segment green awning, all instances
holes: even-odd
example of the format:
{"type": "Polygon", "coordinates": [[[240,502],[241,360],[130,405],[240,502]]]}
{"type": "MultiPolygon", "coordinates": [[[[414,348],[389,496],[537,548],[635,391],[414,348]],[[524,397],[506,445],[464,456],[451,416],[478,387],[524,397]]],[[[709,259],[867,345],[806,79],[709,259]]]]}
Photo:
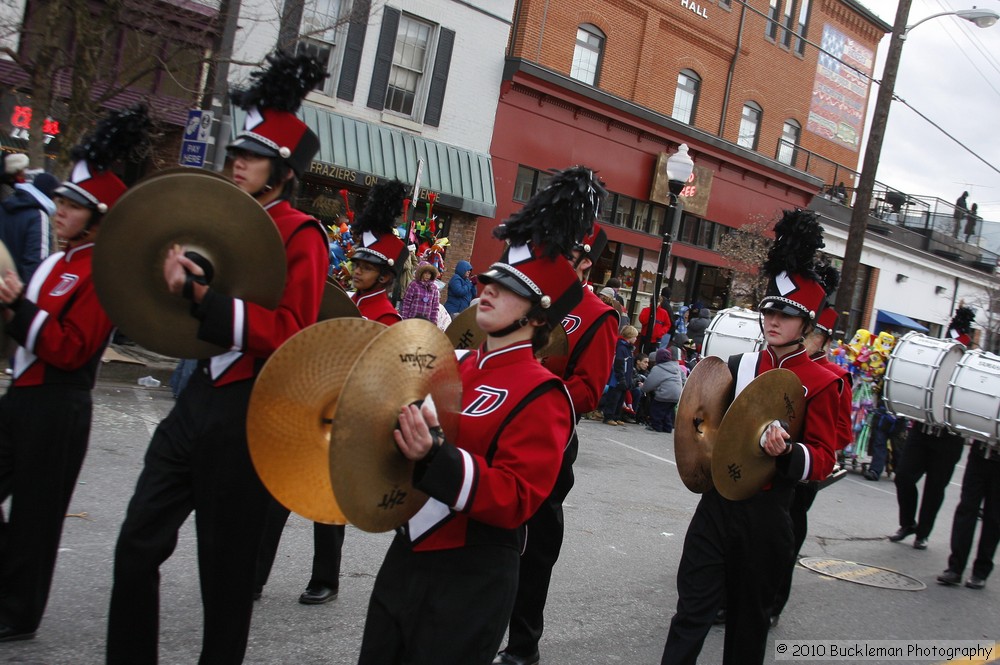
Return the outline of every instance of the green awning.
{"type": "MultiPolygon", "coordinates": [[[[423,138],[393,127],[375,124],[344,116],[316,106],[304,104],[297,115],[319,136],[321,148],[310,170],[311,174],[370,185],[370,177],[397,179],[411,185],[416,177],[418,160],[424,161],[420,188],[439,194],[435,205],[490,218],[496,214],[496,199],[490,155],[423,138]]],[[[234,109],[234,136],[237,132],[235,128],[242,128],[245,114],[241,109],[234,109]]]]}

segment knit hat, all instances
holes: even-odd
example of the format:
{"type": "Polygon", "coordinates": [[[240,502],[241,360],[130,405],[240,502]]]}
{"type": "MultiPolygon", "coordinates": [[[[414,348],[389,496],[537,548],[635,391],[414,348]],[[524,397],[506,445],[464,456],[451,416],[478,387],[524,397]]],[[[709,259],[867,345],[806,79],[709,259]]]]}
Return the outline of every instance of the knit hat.
{"type": "Polygon", "coordinates": [[[56,189],[60,184],[58,178],[46,172],[43,172],[36,175],[32,181],[32,184],[44,195],[51,199],[56,189]]]}
{"type": "Polygon", "coordinates": [[[668,362],[673,360],[673,355],[669,348],[663,347],[658,349],[655,356],[655,360],[657,364],[668,362]]]}
{"type": "Polygon", "coordinates": [[[66,198],[102,214],[107,212],[128,188],[110,169],[115,161],[129,157],[140,156],[147,146],[150,123],[145,106],[141,104],[107,115],[81,143],[71,150],[70,157],[76,161],[69,177],[52,194],[66,198]]]}
{"type": "Polygon", "coordinates": [[[25,169],[29,166],[29,157],[25,154],[20,152],[6,153],[3,153],[3,170],[6,175],[14,175],[25,169]]]}
{"type": "Polygon", "coordinates": [[[615,299],[615,294],[614,289],[609,287],[605,287],[601,289],[598,295],[604,297],[615,299]]]}
{"type": "Polygon", "coordinates": [[[827,294],[815,270],[816,251],[824,246],[822,238],[822,228],[813,212],[797,209],[784,212],[782,219],[774,226],[775,238],[763,267],[764,272],[770,276],[766,293],[758,308],[762,311],[772,310],[814,321],[821,310],[827,294]]]}
{"type": "Polygon", "coordinates": [[[250,74],[254,81],[249,88],[232,92],[230,96],[234,104],[247,111],[243,129],[229,145],[228,149],[239,149],[273,158],[281,158],[299,176],[307,170],[320,145],[317,135],[295,115],[306,95],[328,76],[322,63],[315,57],[305,54],[291,55],[279,50],[266,57],[267,67],[250,74]]]}

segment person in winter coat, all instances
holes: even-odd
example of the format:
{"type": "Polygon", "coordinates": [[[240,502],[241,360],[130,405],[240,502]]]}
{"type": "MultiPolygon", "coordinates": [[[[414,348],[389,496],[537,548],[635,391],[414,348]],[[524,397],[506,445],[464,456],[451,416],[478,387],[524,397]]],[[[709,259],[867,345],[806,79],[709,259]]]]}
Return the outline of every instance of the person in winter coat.
{"type": "Polygon", "coordinates": [[[448,284],[448,297],[445,303],[445,308],[453,318],[470,306],[471,300],[476,297],[476,283],[471,279],[472,271],[472,264],[463,260],[457,263],[454,274],[448,284]]]}
{"type": "Polygon", "coordinates": [[[612,374],[604,404],[603,419],[604,424],[613,425],[624,425],[621,413],[627,391],[631,389],[634,382],[634,345],[638,337],[638,330],[632,326],[626,326],[621,332],[616,348],[612,374]]]}
{"type": "Polygon", "coordinates": [[[669,311],[669,302],[667,288],[661,290],[660,298],[654,313],[649,305],[641,311],[638,318],[641,325],[643,340],[643,350],[651,350],[658,347],[662,338],[671,331],[671,321],[669,311]]]}
{"type": "Polygon", "coordinates": [[[55,177],[46,173],[38,174],[33,183],[18,183],[14,185],[14,193],[0,204],[0,238],[8,249],[15,263],[19,277],[23,283],[28,283],[37,268],[50,253],[51,244],[50,235],[50,218],[55,212],[56,207],[51,197],[59,183],[55,177]]]}
{"type": "Polygon", "coordinates": [[[402,319],[423,318],[437,324],[440,295],[436,282],[438,271],[436,267],[426,262],[421,262],[416,268],[415,277],[408,286],[399,309],[402,319]]]}
{"type": "Polygon", "coordinates": [[[700,309],[697,317],[692,319],[688,323],[687,336],[695,342],[696,348],[700,354],[703,344],[705,332],[711,321],[711,311],[707,308],[700,309]]]}
{"type": "Polygon", "coordinates": [[[643,391],[653,397],[650,403],[650,425],[646,428],[653,431],[669,433],[673,431],[675,410],[680,397],[683,386],[683,378],[680,366],[673,358],[673,354],[669,348],[662,348],[657,351],[655,358],[656,364],[650,371],[642,387],[643,391]]]}
{"type": "Polygon", "coordinates": [[[687,334],[687,326],[692,314],[691,308],[687,305],[683,305],[678,309],[678,314],[674,321],[673,330],[674,334],[687,334]]]}

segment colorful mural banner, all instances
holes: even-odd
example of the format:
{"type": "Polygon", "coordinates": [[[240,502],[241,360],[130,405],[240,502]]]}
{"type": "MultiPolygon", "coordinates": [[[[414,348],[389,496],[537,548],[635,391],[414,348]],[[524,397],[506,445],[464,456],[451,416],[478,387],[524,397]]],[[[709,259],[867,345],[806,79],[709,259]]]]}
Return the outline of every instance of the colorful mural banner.
{"type": "Polygon", "coordinates": [[[828,24],[823,27],[822,50],[819,54],[808,121],[807,130],[845,147],[858,150],[861,142],[865,108],[869,87],[869,80],[858,71],[871,75],[874,65],[874,52],[828,24]]]}

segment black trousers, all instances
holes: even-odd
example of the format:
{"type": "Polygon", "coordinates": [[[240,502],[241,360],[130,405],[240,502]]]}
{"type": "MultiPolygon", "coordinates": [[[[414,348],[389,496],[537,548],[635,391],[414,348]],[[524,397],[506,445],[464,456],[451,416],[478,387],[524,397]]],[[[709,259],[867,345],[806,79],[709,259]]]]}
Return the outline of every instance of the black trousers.
{"type": "Polygon", "coordinates": [[[650,424],[656,431],[670,433],[673,431],[675,414],[677,402],[660,401],[655,399],[650,399],[650,424]]]}
{"type": "Polygon", "coordinates": [[[553,491],[526,524],[526,542],[521,557],[515,602],[510,616],[508,642],[505,650],[513,654],[526,657],[536,653],[544,627],[544,611],[553,568],[559,556],[564,536],[564,520],[562,504],[575,483],[572,466],[578,454],[579,441],[575,432],[572,439],[564,454],[563,461],[553,491]]]}
{"type": "Polygon", "coordinates": [[[739,502],[726,500],[714,489],[703,494],[687,532],[677,576],[678,604],[671,622],[660,665],[695,664],[718,610],[725,601],[727,612],[723,665],[744,665],[763,662],[766,654],[769,623],[779,580],[793,559],[793,531],[788,511],[791,487],[784,487],[756,493],[755,497],[739,502]]]}
{"type": "Polygon", "coordinates": [[[513,547],[494,545],[468,546],[456,549],[425,552],[414,552],[405,536],[397,535],[387,553],[376,578],[368,609],[358,663],[365,665],[487,665],[492,662],[501,641],[514,598],[517,583],[518,553],[513,547]]]}
{"type": "Polygon", "coordinates": [[[911,430],[901,454],[894,481],[896,485],[900,527],[916,526],[915,538],[927,538],[932,531],[937,514],[943,502],[945,491],[963,451],[963,438],[958,434],[943,433],[936,435],[925,431],[918,422],[911,430]],[[917,514],[918,495],[917,484],[922,476],[926,476],[918,519],[917,514]]]}
{"type": "Polygon", "coordinates": [[[774,606],[772,610],[772,616],[776,616],[781,614],[789,598],[798,555],[807,536],[808,530],[808,518],[807,513],[814,501],[818,492],[819,484],[815,482],[798,483],[794,486],[791,503],[789,509],[789,515],[792,521],[794,550],[791,562],[780,580],[774,606]]]}
{"type": "Polygon", "coordinates": [[[246,649],[251,618],[256,559],[261,540],[268,494],[253,469],[246,440],[245,425],[252,380],[214,388],[200,369],[196,371],[169,415],[161,422],[153,436],[116,547],[108,632],[107,663],[138,665],[157,663],[159,618],[159,568],[176,547],[179,529],[191,512],[195,512],[199,569],[204,615],[204,631],[200,665],[232,665],[241,663],[246,649]]]}
{"type": "Polygon", "coordinates": [[[972,546],[980,505],[983,505],[983,520],[976,557],[973,563],[972,575],[984,579],[988,578],[994,566],[993,560],[1000,538],[1000,454],[995,453],[993,459],[987,459],[985,446],[977,441],[970,450],[963,479],[960,500],[955,512],[951,537],[951,551],[948,561],[948,568],[961,574],[965,569],[972,546]]]}
{"type": "MultiPolygon", "coordinates": [[[[325,586],[339,591],[339,581],[342,550],[345,533],[345,526],[313,523],[314,551],[311,576],[307,586],[325,586]]],[[[266,585],[274,562],[284,527],[290,514],[289,510],[272,497],[267,504],[264,532],[257,559],[255,588],[260,590],[266,585]]]]}
{"type": "Polygon", "coordinates": [[[6,521],[0,520],[0,623],[24,632],[32,632],[39,626],[47,603],[65,517],[87,449],[92,415],[92,401],[89,389],[64,386],[43,385],[32,387],[12,387],[0,400],[0,503],[11,497],[11,511],[6,521]]]}

